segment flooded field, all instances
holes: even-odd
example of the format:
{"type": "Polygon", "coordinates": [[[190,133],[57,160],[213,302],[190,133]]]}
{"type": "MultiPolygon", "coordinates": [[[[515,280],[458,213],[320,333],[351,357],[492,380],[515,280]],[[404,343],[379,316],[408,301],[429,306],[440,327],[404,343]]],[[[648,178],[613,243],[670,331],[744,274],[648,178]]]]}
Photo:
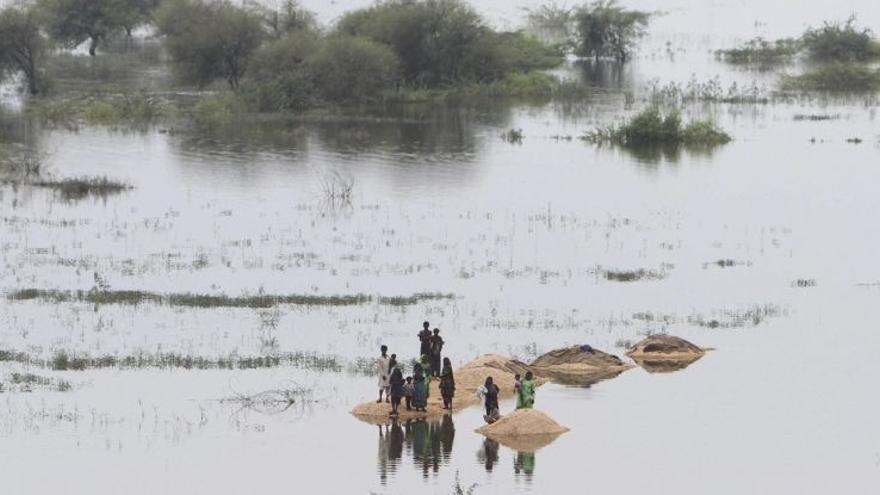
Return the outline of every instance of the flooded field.
{"type": "MultiPolygon", "coordinates": [[[[880,488],[880,402],[872,398],[879,373],[880,223],[880,127],[878,94],[779,96],[779,74],[803,70],[802,60],[771,71],[726,64],[713,53],[755,37],[782,38],[855,12],[862,24],[880,33],[880,3],[869,1],[820,2],[675,0],[622,2],[644,10],[661,11],[631,64],[569,63],[557,72],[592,88],[588,97],[574,101],[532,102],[495,100],[395,105],[353,116],[267,119],[228,131],[162,123],[132,129],[101,125],[60,126],[22,113],[21,99],[4,86],[0,139],[40,155],[45,182],[26,184],[0,181],[0,461],[4,493],[318,493],[468,493],[564,493],[590,491],[682,493],[869,493],[880,488]],[[538,452],[518,452],[473,432],[484,423],[478,407],[439,419],[365,422],[348,414],[355,405],[376,398],[375,358],[382,343],[407,362],[415,357],[422,320],[442,329],[446,354],[457,366],[489,352],[526,360],[560,347],[584,343],[617,355],[647,334],[666,332],[715,350],[685,369],[637,368],[589,387],[546,384],[537,391],[537,408],[572,430],[538,452]],[[711,118],[734,139],[714,149],[632,151],[577,139],[595,128],[616,124],[656,101],[680,106],[684,118],[711,118]],[[51,180],[106,178],[97,188],[51,180]]],[[[491,22],[514,29],[537,2],[473,1],[491,22]]],[[[303,1],[326,23],[369,1],[325,2],[303,1]]],[[[167,76],[158,60],[151,71],[124,80],[131,89],[165,87],[167,76]]]]}

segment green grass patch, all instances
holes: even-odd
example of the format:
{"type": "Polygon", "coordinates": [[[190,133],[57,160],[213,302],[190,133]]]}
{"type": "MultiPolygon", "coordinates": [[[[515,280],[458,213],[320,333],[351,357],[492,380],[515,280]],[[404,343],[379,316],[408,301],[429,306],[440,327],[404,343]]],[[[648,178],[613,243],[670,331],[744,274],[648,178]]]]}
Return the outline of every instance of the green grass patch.
{"type": "Polygon", "coordinates": [[[173,114],[173,106],[162,97],[146,92],[131,92],[133,93],[97,94],[81,96],[62,96],[31,99],[28,103],[27,112],[45,124],[52,127],[75,128],[82,124],[118,127],[135,127],[154,124],[173,114]]]}
{"type": "Polygon", "coordinates": [[[53,179],[39,179],[34,181],[26,182],[26,184],[35,187],[49,189],[55,191],[66,201],[74,201],[92,197],[105,198],[112,195],[121,193],[133,189],[130,185],[103,177],[96,178],[75,178],[53,179]]]}
{"type": "Polygon", "coordinates": [[[716,55],[722,60],[734,64],[747,64],[772,65],[787,62],[794,58],[803,47],[802,41],[794,39],[783,39],[772,41],[757,37],[735,48],[716,51],[716,55]]]}
{"type": "MultiPolygon", "coordinates": [[[[364,294],[348,295],[331,295],[327,296],[294,294],[295,295],[262,295],[233,297],[221,295],[210,295],[185,293],[175,294],[161,294],[139,291],[96,291],[67,291],[32,289],[23,289],[10,294],[7,299],[14,301],[41,300],[56,302],[82,302],[99,305],[117,304],[132,305],[147,303],[184,307],[211,308],[256,308],[263,309],[283,305],[328,306],[347,306],[368,304],[374,301],[373,296],[364,294]]],[[[424,301],[446,299],[454,299],[454,294],[419,293],[411,296],[389,297],[378,297],[378,303],[383,305],[400,306],[414,305],[424,301]]]]}
{"type": "Polygon", "coordinates": [[[610,126],[592,131],[582,136],[583,140],[596,144],[611,144],[626,147],[679,146],[714,146],[726,144],[733,139],[713,122],[706,120],[697,120],[684,124],[678,111],[674,111],[664,114],[657,108],[651,108],[642,112],[620,126],[610,126]]]}
{"type": "Polygon", "coordinates": [[[853,64],[837,63],[815,69],[800,75],[782,75],[781,85],[782,89],[788,91],[811,91],[845,93],[860,93],[880,91],[880,70],[853,64]]]}

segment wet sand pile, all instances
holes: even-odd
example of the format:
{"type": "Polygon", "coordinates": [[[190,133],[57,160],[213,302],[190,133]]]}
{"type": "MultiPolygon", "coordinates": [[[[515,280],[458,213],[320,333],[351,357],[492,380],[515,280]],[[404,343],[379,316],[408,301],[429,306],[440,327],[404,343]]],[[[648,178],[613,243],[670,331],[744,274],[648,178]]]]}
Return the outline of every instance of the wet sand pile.
{"type": "MultiPolygon", "coordinates": [[[[455,396],[453,402],[453,411],[481,403],[476,395],[476,390],[483,385],[487,377],[491,376],[500,389],[499,400],[513,396],[514,375],[519,372],[524,373],[527,368],[523,363],[498,355],[484,355],[468,363],[454,371],[456,386],[455,396]]],[[[442,408],[442,400],[439,388],[439,380],[431,380],[427,412],[406,411],[404,403],[400,405],[398,417],[402,419],[438,416],[450,413],[442,408]]],[[[392,408],[389,403],[377,403],[373,401],[360,404],[352,410],[352,414],[369,422],[386,421],[392,408]]]]}
{"type": "Polygon", "coordinates": [[[627,351],[627,355],[635,359],[656,360],[686,360],[697,359],[705,354],[705,350],[684,339],[668,335],[654,335],[648,337],[634,345],[631,349],[627,351]]]}
{"type": "Polygon", "coordinates": [[[535,451],[555,440],[560,435],[570,430],[560,425],[546,414],[534,409],[521,409],[504,416],[495,423],[481,427],[475,431],[518,451],[535,451]]]}
{"type": "Polygon", "coordinates": [[[618,357],[593,348],[589,346],[573,346],[548,352],[534,360],[530,366],[533,371],[537,376],[561,383],[568,384],[588,385],[606,379],[614,377],[634,366],[624,362],[618,357]]]}

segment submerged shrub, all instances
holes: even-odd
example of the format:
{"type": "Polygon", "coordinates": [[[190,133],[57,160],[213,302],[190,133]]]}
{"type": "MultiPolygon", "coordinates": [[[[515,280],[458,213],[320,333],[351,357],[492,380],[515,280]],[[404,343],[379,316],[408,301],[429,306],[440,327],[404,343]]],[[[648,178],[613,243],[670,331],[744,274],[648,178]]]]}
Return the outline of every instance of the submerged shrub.
{"type": "Polygon", "coordinates": [[[811,57],[816,59],[840,61],[854,61],[865,60],[880,56],[880,45],[873,39],[873,35],[870,29],[856,27],[855,17],[851,17],[845,22],[825,22],[822,27],[808,29],[803,36],[803,43],[811,57]]]}
{"type": "Polygon", "coordinates": [[[320,97],[326,101],[336,103],[370,102],[379,99],[383,93],[392,87],[398,76],[398,61],[394,52],[388,47],[374,42],[368,39],[348,36],[334,36],[324,40],[309,65],[313,74],[320,97]]]}
{"type": "Polygon", "coordinates": [[[799,40],[791,39],[783,39],[770,41],[757,37],[735,48],[717,51],[716,55],[725,62],[737,64],[774,64],[787,61],[794,57],[801,49],[803,45],[799,40]]]}
{"type": "Polygon", "coordinates": [[[795,91],[821,91],[846,93],[847,92],[870,92],[880,90],[880,70],[852,64],[837,63],[816,69],[800,75],[792,76],[783,76],[781,85],[784,90],[795,91]]]}
{"type": "Polygon", "coordinates": [[[250,72],[242,87],[242,93],[253,108],[260,111],[297,110],[307,108],[316,104],[318,100],[318,93],[310,62],[319,49],[320,41],[312,32],[294,32],[263,46],[256,52],[251,63],[250,72]]]}
{"type": "Polygon", "coordinates": [[[714,123],[710,121],[693,121],[683,126],[680,113],[676,111],[670,112],[664,115],[657,107],[645,110],[622,125],[609,127],[590,132],[583,136],[584,140],[598,144],[607,143],[631,147],[662,145],[709,146],[728,143],[732,138],[714,123]]]}

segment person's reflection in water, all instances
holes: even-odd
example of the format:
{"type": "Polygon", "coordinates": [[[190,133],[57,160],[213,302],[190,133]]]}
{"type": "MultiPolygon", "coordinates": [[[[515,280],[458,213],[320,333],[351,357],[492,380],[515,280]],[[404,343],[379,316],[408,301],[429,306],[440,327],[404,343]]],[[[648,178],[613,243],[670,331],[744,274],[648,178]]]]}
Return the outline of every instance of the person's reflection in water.
{"type": "Polygon", "coordinates": [[[389,446],[388,442],[389,438],[387,425],[378,425],[379,433],[378,456],[378,466],[380,481],[384,486],[387,481],[389,466],[388,462],[389,456],[389,446]]]}
{"type": "Polygon", "coordinates": [[[487,472],[491,472],[499,459],[499,443],[489,438],[485,438],[483,444],[482,449],[478,451],[477,456],[479,461],[483,463],[487,472]]]}
{"type": "Polygon", "coordinates": [[[395,419],[388,426],[379,426],[379,436],[378,467],[381,484],[386,484],[388,475],[396,472],[406,451],[407,456],[412,455],[415,467],[427,478],[431,472],[438,473],[441,465],[449,464],[451,458],[455,433],[452,417],[448,415],[441,420],[409,419],[402,423],[395,419]]]}
{"type": "Polygon", "coordinates": [[[518,452],[514,460],[514,470],[516,475],[523,474],[527,482],[531,482],[534,474],[535,464],[535,452],[518,452]]]}
{"type": "Polygon", "coordinates": [[[444,462],[448,463],[451,457],[451,456],[455,434],[455,430],[451,415],[446,414],[443,418],[440,425],[440,441],[442,449],[443,457],[444,462]]]}

